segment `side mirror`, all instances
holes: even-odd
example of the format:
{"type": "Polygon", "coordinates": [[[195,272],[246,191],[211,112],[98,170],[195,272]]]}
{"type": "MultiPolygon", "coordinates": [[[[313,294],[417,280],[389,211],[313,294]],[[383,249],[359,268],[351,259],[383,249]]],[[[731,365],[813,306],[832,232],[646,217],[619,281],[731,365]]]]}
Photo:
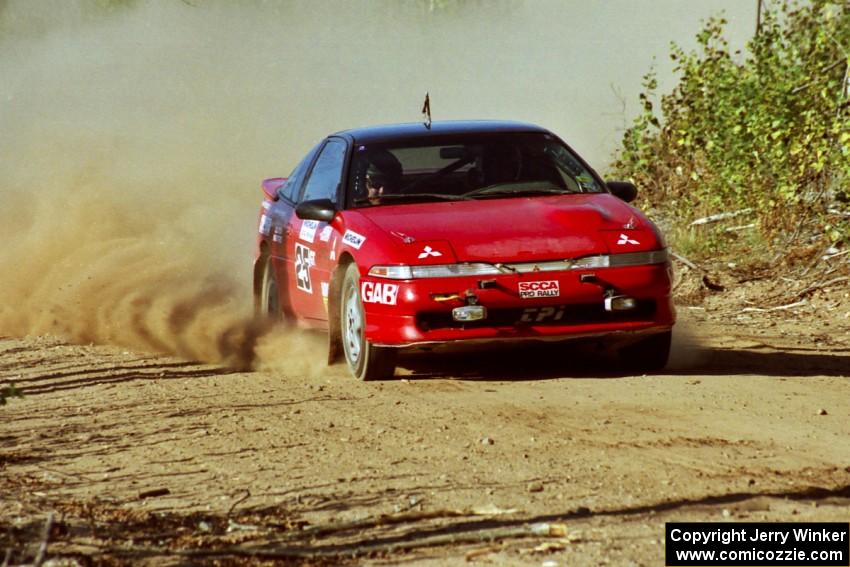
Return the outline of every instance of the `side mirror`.
{"type": "Polygon", "coordinates": [[[621,181],[606,181],[606,184],[611,193],[625,202],[631,202],[637,197],[637,189],[633,183],[621,181]]]}
{"type": "Polygon", "coordinates": [[[264,180],[262,183],[262,190],[267,200],[274,201],[278,201],[278,190],[284,185],[287,180],[286,178],[270,178],[264,180]]]}
{"type": "Polygon", "coordinates": [[[329,199],[317,199],[302,202],[296,208],[295,212],[297,217],[306,220],[314,220],[328,222],[332,221],[337,211],[333,202],[329,199]]]}

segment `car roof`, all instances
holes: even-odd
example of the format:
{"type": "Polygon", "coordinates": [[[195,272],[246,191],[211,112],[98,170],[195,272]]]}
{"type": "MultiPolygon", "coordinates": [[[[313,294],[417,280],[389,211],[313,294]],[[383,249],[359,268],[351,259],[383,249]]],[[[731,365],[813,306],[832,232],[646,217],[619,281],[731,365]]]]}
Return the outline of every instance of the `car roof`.
{"type": "Polygon", "coordinates": [[[438,137],[469,134],[475,134],[527,132],[550,133],[549,131],[537,125],[515,121],[495,120],[466,120],[462,121],[434,121],[428,128],[423,122],[381,125],[344,130],[335,134],[352,138],[355,143],[384,143],[412,139],[426,139],[432,137],[438,137]]]}

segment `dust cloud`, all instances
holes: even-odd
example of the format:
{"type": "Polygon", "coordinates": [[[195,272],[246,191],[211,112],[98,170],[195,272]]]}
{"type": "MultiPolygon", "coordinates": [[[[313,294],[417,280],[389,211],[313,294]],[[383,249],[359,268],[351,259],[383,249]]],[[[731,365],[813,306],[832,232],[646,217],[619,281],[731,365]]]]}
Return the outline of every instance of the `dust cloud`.
{"type": "MultiPolygon", "coordinates": [[[[250,290],[253,240],[259,199],[258,175],[248,181],[234,158],[234,145],[248,146],[240,154],[277,151],[251,143],[242,120],[251,101],[227,95],[228,84],[253,84],[262,72],[230,65],[220,70],[210,57],[211,30],[223,26],[230,14],[224,10],[197,12],[178,2],[99,11],[97,3],[11,3],[0,5],[4,35],[0,42],[3,83],[0,179],[0,335],[56,334],[74,342],[112,344],[237,366],[262,365],[257,348],[272,362],[300,357],[319,347],[306,339],[287,341],[253,320],[250,290]]],[[[245,21],[243,34],[251,33],[251,22],[245,21]]]]}
{"type": "MultiPolygon", "coordinates": [[[[328,132],[367,124],[418,120],[422,94],[430,89],[436,118],[510,118],[542,123],[568,137],[581,150],[611,143],[608,125],[622,123],[623,101],[608,90],[616,76],[622,90],[633,93],[648,65],[647,44],[665,50],[670,38],[659,36],[622,51],[612,44],[620,35],[602,36],[589,27],[586,3],[458,2],[433,11],[434,2],[309,2],[166,0],[1,0],[0,11],[0,335],[55,334],[76,342],[113,344],[237,366],[295,364],[300,360],[324,360],[323,341],[270,335],[252,320],[250,287],[253,243],[261,178],[287,174],[300,156],[328,132]],[[639,65],[620,65],[623,51],[646,57],[639,65]],[[579,23],[565,32],[565,15],[579,23]],[[583,112],[565,111],[565,100],[583,112]]],[[[630,2],[611,8],[629,11],[630,2]]]]}

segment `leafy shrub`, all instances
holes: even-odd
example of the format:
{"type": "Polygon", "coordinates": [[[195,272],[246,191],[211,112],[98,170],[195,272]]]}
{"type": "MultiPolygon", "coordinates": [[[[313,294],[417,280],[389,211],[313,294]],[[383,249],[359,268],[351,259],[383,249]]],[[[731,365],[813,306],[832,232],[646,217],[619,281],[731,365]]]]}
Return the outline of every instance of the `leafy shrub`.
{"type": "Polygon", "coordinates": [[[8,398],[17,397],[23,397],[19,390],[16,389],[14,385],[10,384],[9,386],[0,388],[0,406],[6,405],[8,398]]]}
{"type": "MultiPolygon", "coordinates": [[[[619,177],[632,179],[642,190],[643,204],[674,218],[679,226],[703,215],[752,207],[760,237],[775,242],[779,235],[800,234],[800,226],[823,234],[830,243],[849,239],[847,218],[834,212],[850,199],[850,107],[848,69],[850,62],[850,6],[846,3],[812,0],[800,6],[790,0],[777,0],[767,6],[759,32],[748,44],[747,54],[731,53],[724,37],[724,18],[710,18],[697,36],[698,51],[687,53],[674,44],[670,55],[680,80],[672,93],[660,97],[660,109],[655,106],[657,85],[653,70],[645,76],[640,98],[644,109],[625,133],[613,170],[619,177]]],[[[708,247],[716,249],[723,244],[718,241],[708,247]]]]}

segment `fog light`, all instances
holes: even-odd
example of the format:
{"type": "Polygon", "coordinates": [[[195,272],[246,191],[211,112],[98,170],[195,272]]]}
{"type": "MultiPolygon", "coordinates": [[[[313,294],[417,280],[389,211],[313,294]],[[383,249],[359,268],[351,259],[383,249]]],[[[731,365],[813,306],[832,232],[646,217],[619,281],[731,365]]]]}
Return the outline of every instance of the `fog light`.
{"type": "Polygon", "coordinates": [[[484,306],[476,305],[466,305],[468,306],[459,307],[452,309],[452,315],[454,320],[460,322],[476,321],[485,319],[487,315],[487,311],[484,306]]]}
{"type": "Polygon", "coordinates": [[[637,299],[625,296],[613,296],[611,297],[606,297],[604,301],[605,310],[609,312],[616,311],[626,311],[634,309],[637,307],[637,299]]]}

